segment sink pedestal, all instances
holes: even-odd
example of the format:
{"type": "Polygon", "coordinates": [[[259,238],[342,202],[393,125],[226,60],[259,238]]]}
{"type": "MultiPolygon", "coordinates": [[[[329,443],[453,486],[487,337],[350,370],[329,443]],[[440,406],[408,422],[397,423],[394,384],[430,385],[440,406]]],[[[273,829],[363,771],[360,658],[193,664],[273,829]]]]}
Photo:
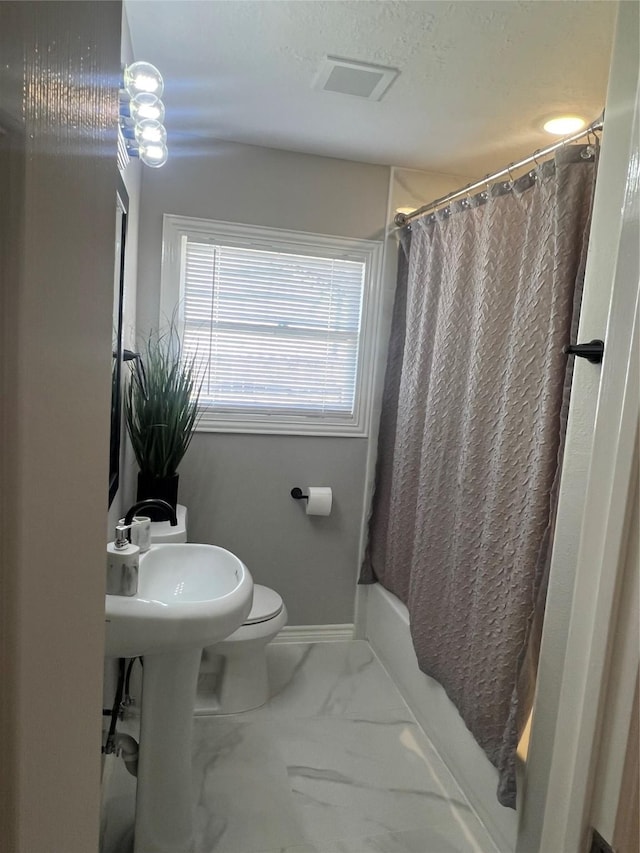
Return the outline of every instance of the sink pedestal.
{"type": "Polygon", "coordinates": [[[144,656],[141,715],[141,735],[139,754],[134,853],[190,853],[193,849],[193,821],[191,748],[194,706],[201,655],[200,648],[192,650],[144,656]]]}
{"type": "Polygon", "coordinates": [[[202,649],[229,636],[243,624],[252,606],[253,581],[246,567],[236,556],[220,547],[206,544],[154,544],[140,558],[137,593],[131,596],[105,595],[105,656],[127,658],[143,656],[143,669],[134,853],[191,853],[194,847],[191,784],[191,759],[193,716],[202,649]]]}

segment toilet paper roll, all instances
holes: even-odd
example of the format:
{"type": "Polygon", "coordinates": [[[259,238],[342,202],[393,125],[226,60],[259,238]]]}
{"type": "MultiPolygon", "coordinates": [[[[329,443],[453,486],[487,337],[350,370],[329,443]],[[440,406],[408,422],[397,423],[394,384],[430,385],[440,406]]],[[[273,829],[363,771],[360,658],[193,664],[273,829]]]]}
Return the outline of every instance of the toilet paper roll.
{"type": "Polygon", "coordinates": [[[307,490],[308,497],[306,511],[306,515],[314,515],[327,516],[330,514],[332,506],[332,489],[329,487],[313,487],[309,486],[307,490]]]}

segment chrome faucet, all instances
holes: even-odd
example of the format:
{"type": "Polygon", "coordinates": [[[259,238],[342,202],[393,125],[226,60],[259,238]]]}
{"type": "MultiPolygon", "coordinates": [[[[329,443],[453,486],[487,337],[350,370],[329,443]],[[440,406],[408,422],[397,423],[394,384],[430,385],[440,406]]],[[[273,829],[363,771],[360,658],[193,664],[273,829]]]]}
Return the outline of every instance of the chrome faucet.
{"type": "Polygon", "coordinates": [[[178,524],[176,512],[172,506],[167,502],[163,500],[150,498],[136,502],[127,512],[124,517],[124,526],[130,526],[135,516],[140,510],[153,507],[164,512],[172,527],[178,524]]]}

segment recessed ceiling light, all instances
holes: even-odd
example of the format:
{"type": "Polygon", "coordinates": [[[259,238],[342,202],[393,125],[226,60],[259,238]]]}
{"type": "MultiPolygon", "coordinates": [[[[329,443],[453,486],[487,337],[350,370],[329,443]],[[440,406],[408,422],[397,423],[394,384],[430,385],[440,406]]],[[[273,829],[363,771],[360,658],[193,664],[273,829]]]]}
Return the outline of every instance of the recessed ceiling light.
{"type": "Polygon", "coordinates": [[[552,118],[545,122],[543,126],[544,130],[550,134],[562,136],[577,132],[586,126],[586,121],[579,116],[573,115],[566,115],[552,118]]]}

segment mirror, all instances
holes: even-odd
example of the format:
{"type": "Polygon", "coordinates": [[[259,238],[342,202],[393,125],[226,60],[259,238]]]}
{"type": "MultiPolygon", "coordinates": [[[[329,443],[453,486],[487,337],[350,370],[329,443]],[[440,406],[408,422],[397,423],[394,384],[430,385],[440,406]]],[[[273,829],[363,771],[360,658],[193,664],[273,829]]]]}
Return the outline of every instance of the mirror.
{"type": "Polygon", "coordinates": [[[109,496],[108,505],[111,506],[119,485],[120,450],[122,419],[122,373],[123,351],[123,308],[125,251],[129,197],[122,179],[119,173],[117,177],[114,282],[114,292],[112,326],[113,333],[112,344],[112,383],[109,482],[109,496]]]}

